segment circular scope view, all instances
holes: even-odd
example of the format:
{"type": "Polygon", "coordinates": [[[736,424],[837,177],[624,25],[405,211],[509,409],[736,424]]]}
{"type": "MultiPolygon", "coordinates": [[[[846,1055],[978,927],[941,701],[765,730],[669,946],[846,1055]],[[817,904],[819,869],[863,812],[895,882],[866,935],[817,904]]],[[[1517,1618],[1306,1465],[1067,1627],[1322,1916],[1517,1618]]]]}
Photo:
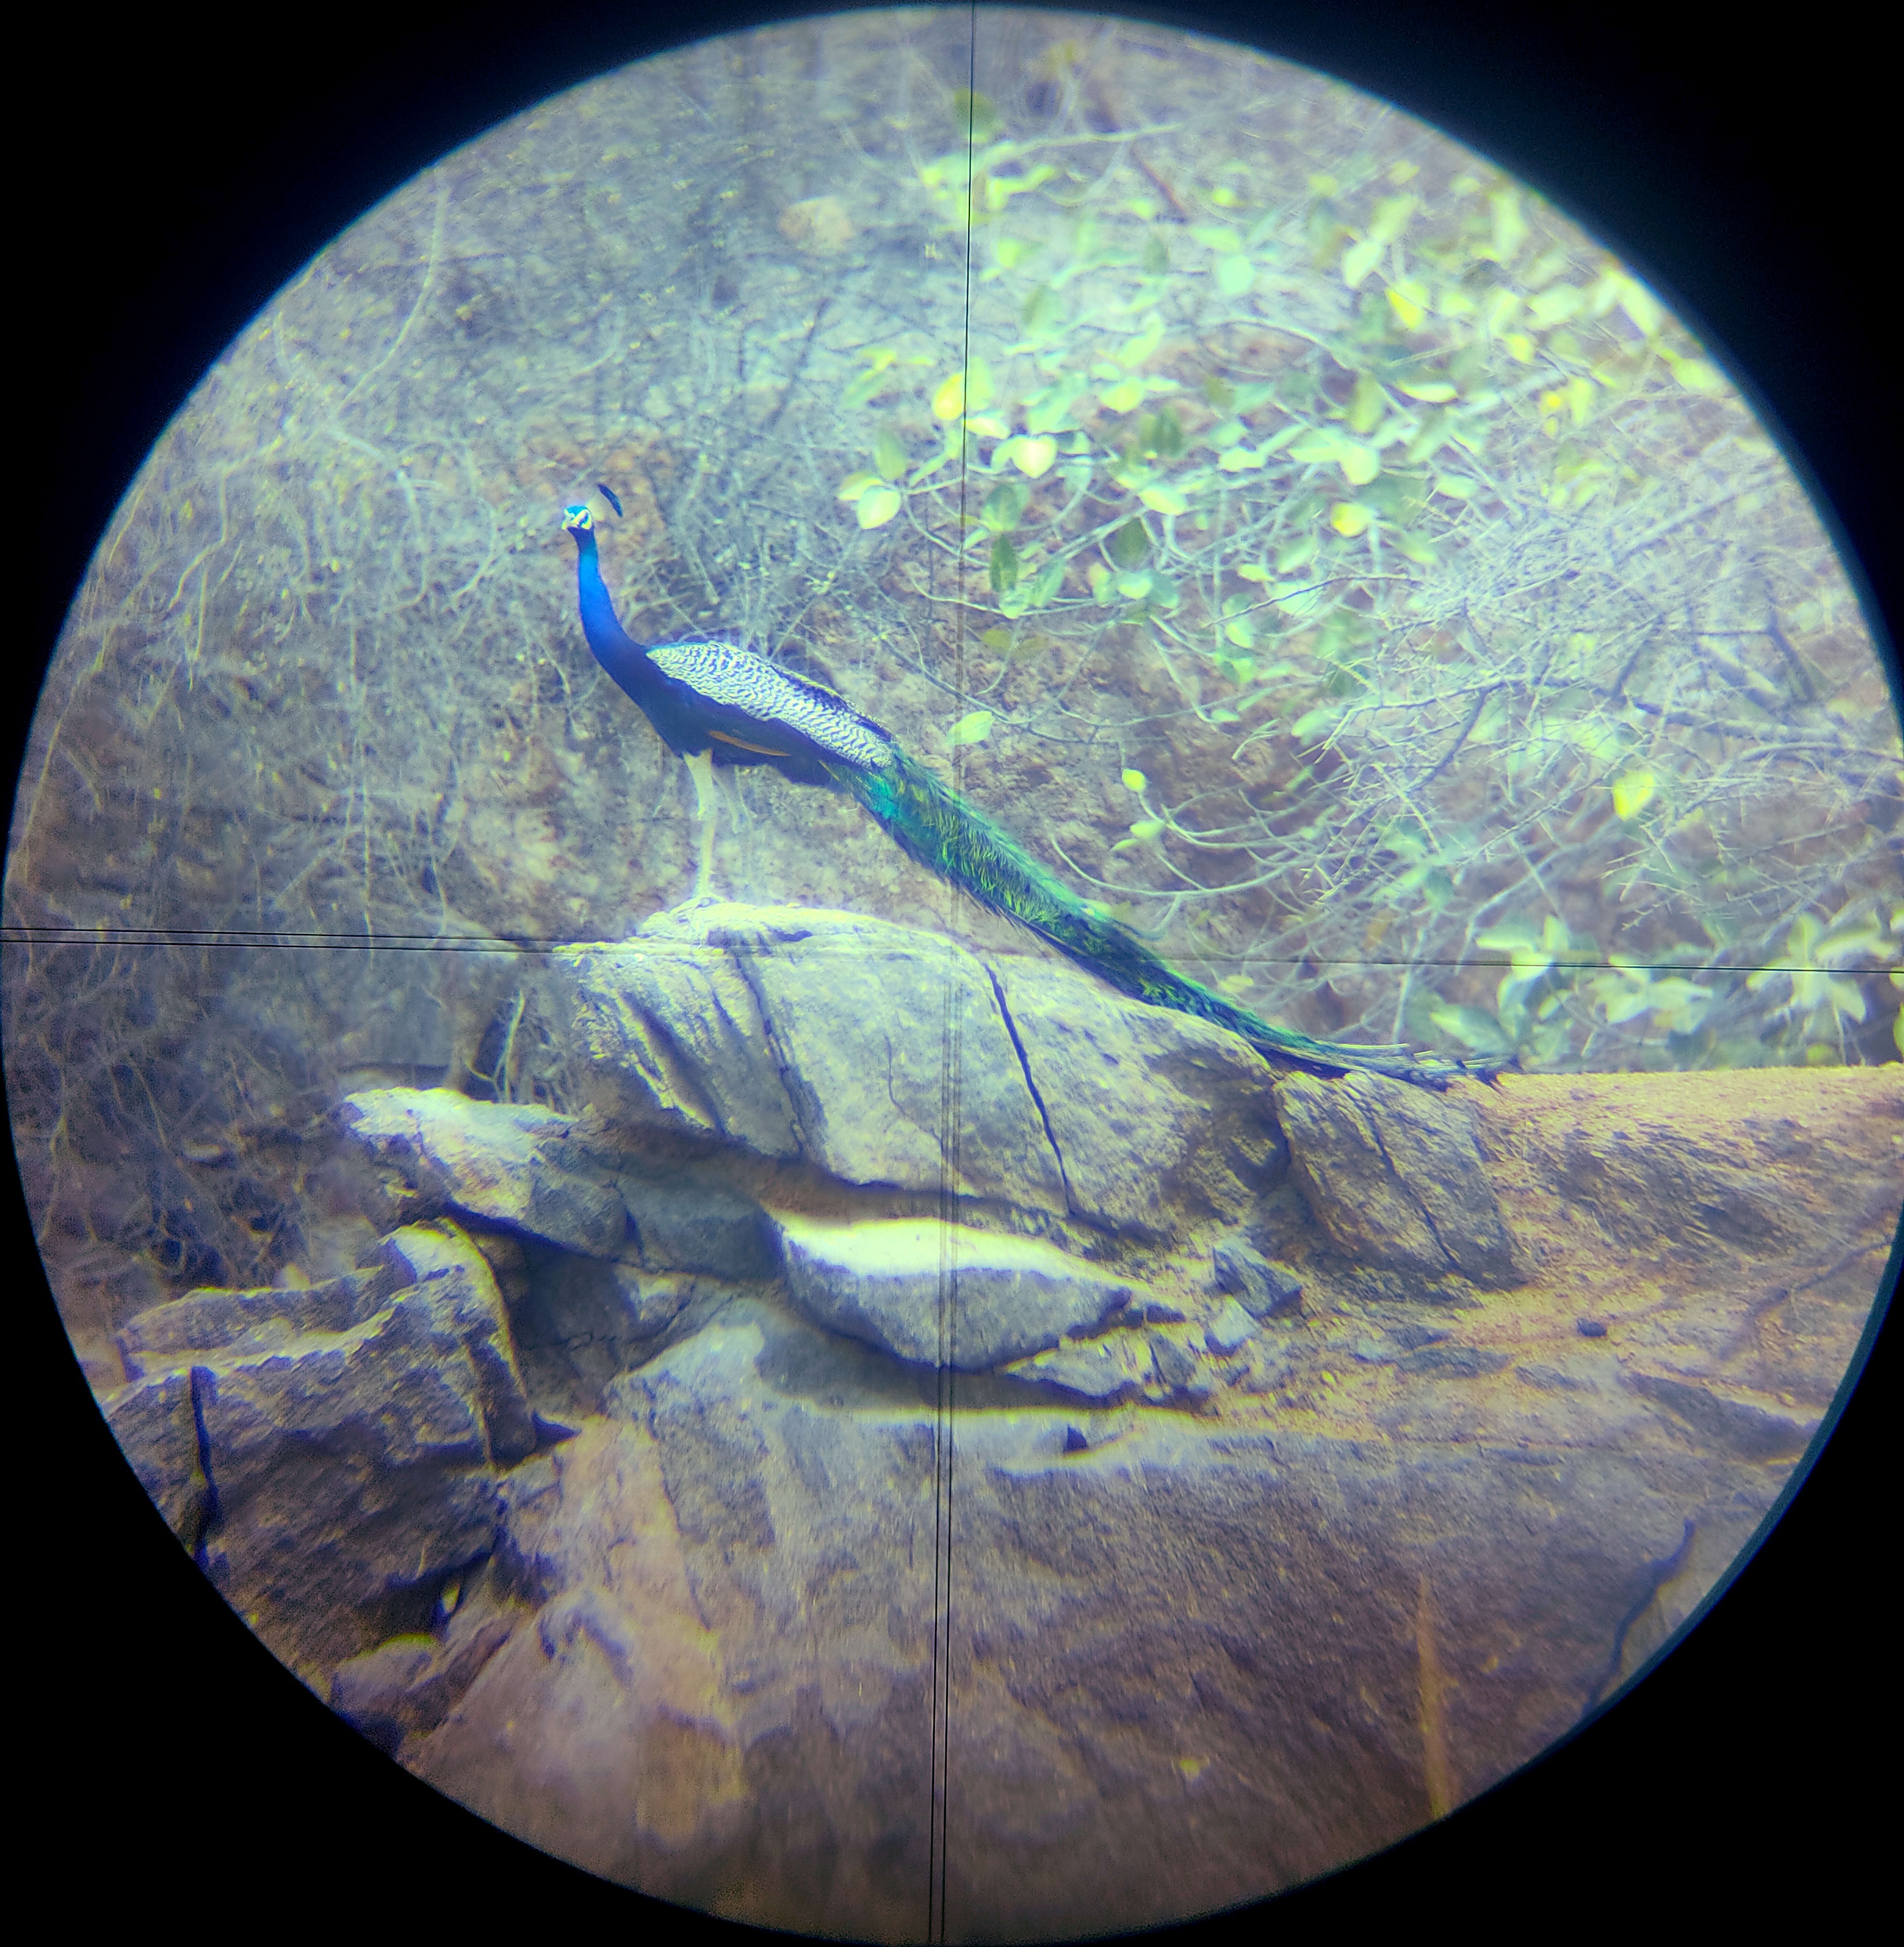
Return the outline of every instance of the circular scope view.
{"type": "Polygon", "coordinates": [[[1526,1766],[1645,1667],[1753,1541],[1847,1379],[1904,1201],[1904,753],[1887,677],[1848,577],[1794,472],[1717,361],[1631,269],[1519,181],[1389,104],[1241,47],[1088,15],[943,8],[818,18],[709,42],[607,75],[451,154],[345,232],[246,327],[167,430],[99,543],[46,680],[15,805],[5,889],[5,1035],[10,1126],[48,1278],[102,1413],[182,1548],[285,1668],[417,1778],[550,1855],[690,1909],[809,1933],[886,1941],[1056,1939],[1183,1919],[1283,1890],[1390,1845],[1526,1766]]]}

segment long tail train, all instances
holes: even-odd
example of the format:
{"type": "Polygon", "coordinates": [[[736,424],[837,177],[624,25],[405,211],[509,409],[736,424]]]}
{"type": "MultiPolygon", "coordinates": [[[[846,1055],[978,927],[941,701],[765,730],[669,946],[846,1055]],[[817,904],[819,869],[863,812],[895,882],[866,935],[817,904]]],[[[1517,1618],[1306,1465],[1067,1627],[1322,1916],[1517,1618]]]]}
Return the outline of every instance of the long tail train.
{"type": "Polygon", "coordinates": [[[1139,1001],[1186,1013],[1235,1032],[1272,1060],[1330,1076],[1360,1069],[1439,1089],[1457,1076],[1491,1080],[1498,1067],[1445,1061],[1403,1047],[1330,1043],[1273,1024],[1175,970],[1125,927],[1091,906],[1037,862],[1002,828],[967,803],[894,743],[890,760],[875,769],[829,763],[828,773],[917,862],[962,887],[983,905],[1018,922],[1117,990],[1139,1001]]]}

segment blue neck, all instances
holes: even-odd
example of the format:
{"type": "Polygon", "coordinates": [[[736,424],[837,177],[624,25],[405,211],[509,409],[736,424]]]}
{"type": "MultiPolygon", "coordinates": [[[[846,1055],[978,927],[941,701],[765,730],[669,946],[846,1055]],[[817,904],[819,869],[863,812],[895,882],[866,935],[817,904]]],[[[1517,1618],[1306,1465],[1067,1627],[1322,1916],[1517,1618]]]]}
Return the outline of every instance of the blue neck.
{"type": "Polygon", "coordinates": [[[592,531],[571,531],[577,546],[579,606],[585,636],[596,659],[607,673],[625,689],[628,678],[647,665],[646,650],[627,634],[618,618],[600,570],[596,540],[592,531]]]}

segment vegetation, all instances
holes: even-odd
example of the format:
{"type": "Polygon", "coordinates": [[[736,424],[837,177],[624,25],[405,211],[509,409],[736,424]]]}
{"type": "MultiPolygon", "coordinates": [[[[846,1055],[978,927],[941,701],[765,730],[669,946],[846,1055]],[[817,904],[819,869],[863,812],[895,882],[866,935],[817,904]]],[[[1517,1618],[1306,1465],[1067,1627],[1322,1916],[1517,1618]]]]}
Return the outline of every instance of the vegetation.
{"type": "MultiPolygon", "coordinates": [[[[1307,1032],[1519,1051],[1530,1067],[1621,1067],[1890,1058],[1900,995],[1898,724],[1850,587],[1794,475],[1711,358],[1630,273],[1517,185],[1410,120],[1318,77],[1193,40],[1044,16],[982,14],[975,94],[967,13],[951,10],[813,21],[703,47],[597,82],[473,144],[365,217],[242,333],[160,443],[101,545],[49,673],[12,829],[4,989],[10,1112],[48,1261],[108,1318],[169,1280],[260,1280],[320,1261],[323,1224],[349,1206],[324,1118],[343,1086],[432,1079],[507,1096],[519,1085],[519,954],[546,941],[620,936],[692,885],[698,837],[687,782],[580,648],[560,506],[608,482],[602,551],[629,626],[655,639],[719,626],[831,683],[1192,971],[1307,1032]]],[[[852,907],[1023,946],[900,859],[851,806],[757,776],[730,791],[719,871],[735,895],[852,907]]]]}
{"type": "MultiPolygon", "coordinates": [[[[1138,633],[1168,670],[1181,708],[1116,726],[1132,744],[1168,738],[1177,788],[1166,799],[1127,768],[1143,804],[1098,882],[1128,907],[1159,899],[1248,986],[1287,1008],[1320,978],[1363,1004],[1392,992],[1392,1029],[1555,1068],[1875,1059],[1900,1035],[1894,967],[1904,934],[1894,843],[1900,787],[1895,718],[1843,585],[1772,445],[1717,367],[1642,283],[1509,180],[1438,143],[1365,145],[1346,168],[1289,182],[1237,150],[1166,175],[1146,153],[1172,130],[1018,137],[989,101],[958,98],[968,138],[918,169],[947,235],[972,234],[977,354],[943,371],[904,345],[874,346],[847,401],[883,419],[839,492],[868,530],[903,523],[911,550],[955,553],[980,651],[974,710],[952,727],[955,742],[1058,726],[1074,713],[1061,686],[1026,685],[1022,670],[1067,640],[1138,633]]],[[[1051,71],[1075,91],[1079,54],[1057,48],[1051,71]]]]}

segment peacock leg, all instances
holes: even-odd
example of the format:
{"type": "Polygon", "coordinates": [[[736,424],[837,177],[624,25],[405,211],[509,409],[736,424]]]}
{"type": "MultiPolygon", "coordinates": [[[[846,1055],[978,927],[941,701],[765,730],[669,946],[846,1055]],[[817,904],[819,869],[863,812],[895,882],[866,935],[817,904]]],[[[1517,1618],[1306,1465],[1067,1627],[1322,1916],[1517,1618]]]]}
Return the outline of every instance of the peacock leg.
{"type": "Polygon", "coordinates": [[[713,874],[714,854],[719,804],[711,753],[705,752],[683,758],[695,788],[697,817],[701,823],[701,847],[693,896],[698,899],[707,896],[713,874]]]}

